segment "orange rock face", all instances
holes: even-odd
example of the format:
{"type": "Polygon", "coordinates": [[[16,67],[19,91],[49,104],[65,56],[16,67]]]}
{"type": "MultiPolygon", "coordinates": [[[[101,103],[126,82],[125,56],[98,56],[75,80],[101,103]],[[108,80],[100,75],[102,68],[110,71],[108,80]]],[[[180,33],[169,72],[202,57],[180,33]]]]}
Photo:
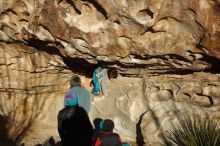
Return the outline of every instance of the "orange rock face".
{"type": "Polygon", "coordinates": [[[18,1],[1,1],[1,34],[0,41],[11,43],[19,42],[22,44],[34,47],[50,53],[59,53],[61,57],[78,58],[86,61],[88,65],[102,63],[119,68],[123,74],[135,74],[162,73],[170,71],[187,70],[197,71],[211,68],[212,62],[205,58],[211,56],[219,58],[219,23],[219,1],[205,0],[196,1],[192,0],[182,1],[173,0],[161,1],[150,1],[152,0],[134,2],[125,0],[121,1],[109,1],[101,0],[93,2],[85,0],[78,0],[73,2],[64,0],[56,1],[30,1],[20,0],[18,1]],[[133,69],[134,68],[139,68],[139,72],[133,69]]]}

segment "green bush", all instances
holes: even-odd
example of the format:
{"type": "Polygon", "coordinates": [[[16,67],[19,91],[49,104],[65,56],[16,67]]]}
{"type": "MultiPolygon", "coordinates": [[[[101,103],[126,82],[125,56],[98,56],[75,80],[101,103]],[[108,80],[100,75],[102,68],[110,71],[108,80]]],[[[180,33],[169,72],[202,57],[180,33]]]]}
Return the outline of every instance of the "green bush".
{"type": "Polygon", "coordinates": [[[217,123],[213,120],[208,117],[204,118],[198,116],[191,118],[189,116],[185,116],[184,118],[179,119],[179,122],[178,122],[174,125],[172,130],[164,132],[166,146],[167,145],[190,146],[220,146],[220,132],[218,128],[219,128],[217,123]]]}

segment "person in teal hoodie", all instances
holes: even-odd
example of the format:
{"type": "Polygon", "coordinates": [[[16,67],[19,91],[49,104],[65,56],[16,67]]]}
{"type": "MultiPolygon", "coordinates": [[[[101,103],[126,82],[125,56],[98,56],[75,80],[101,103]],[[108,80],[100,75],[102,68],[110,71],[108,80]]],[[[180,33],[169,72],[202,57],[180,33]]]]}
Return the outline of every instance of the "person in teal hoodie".
{"type": "MultiPolygon", "coordinates": [[[[90,96],[88,92],[85,88],[81,87],[81,78],[80,80],[79,76],[75,75],[71,77],[70,82],[70,88],[66,93],[66,94],[70,92],[74,93],[76,94],[78,98],[78,102],[79,106],[83,107],[86,111],[88,114],[90,107],[90,96]]],[[[67,96],[64,97],[64,102],[65,101],[68,101],[66,100],[65,99],[67,96]]],[[[65,102],[64,103],[65,107],[68,103],[65,103],[65,102]]]]}

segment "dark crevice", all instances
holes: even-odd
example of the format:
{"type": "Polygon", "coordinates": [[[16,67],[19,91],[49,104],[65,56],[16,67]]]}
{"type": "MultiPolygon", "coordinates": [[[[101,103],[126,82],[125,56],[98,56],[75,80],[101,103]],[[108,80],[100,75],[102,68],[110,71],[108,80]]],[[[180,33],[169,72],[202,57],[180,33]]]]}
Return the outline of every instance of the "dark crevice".
{"type": "Polygon", "coordinates": [[[7,135],[7,125],[8,121],[7,118],[0,115],[0,145],[3,146],[16,146],[16,143],[8,138],[7,135]]]}
{"type": "Polygon", "coordinates": [[[26,11],[22,13],[25,14],[23,15],[30,16],[30,13],[27,11],[26,11]]]}
{"type": "Polygon", "coordinates": [[[74,0],[66,0],[67,3],[71,5],[72,5],[73,8],[78,15],[82,14],[81,13],[81,12],[75,5],[73,1],[74,0]]]}
{"type": "Polygon", "coordinates": [[[143,146],[145,143],[143,135],[141,129],[141,125],[143,117],[148,111],[146,111],[142,114],[141,115],[138,122],[137,121],[136,128],[136,142],[138,145],[139,146],[143,146]]]}
{"type": "Polygon", "coordinates": [[[183,22],[182,21],[175,17],[169,16],[167,16],[162,18],[158,21],[164,20],[165,18],[165,20],[172,19],[179,22],[183,22]]]}
{"type": "Polygon", "coordinates": [[[58,42],[52,44],[55,46],[51,46],[52,42],[48,41],[43,41],[35,39],[29,39],[31,40],[27,40],[27,45],[35,48],[40,51],[43,51],[49,54],[53,55],[57,55],[61,57],[63,61],[67,66],[66,70],[67,69],[68,69],[75,73],[76,73],[87,76],[88,77],[92,77],[92,73],[95,68],[99,66],[96,64],[92,64],[85,60],[86,59],[80,58],[78,58],[64,57],[60,52],[58,48],[62,45],[58,42]]]}
{"type": "MultiPolygon", "coordinates": [[[[12,25],[17,26],[17,24],[16,23],[12,23],[12,25]]],[[[19,34],[17,31],[15,34],[19,34]]]]}
{"type": "Polygon", "coordinates": [[[196,48],[197,48],[203,51],[208,50],[208,48],[201,44],[196,44],[196,48]]]}
{"type": "Polygon", "coordinates": [[[11,27],[13,26],[4,25],[3,23],[2,27],[1,25],[3,32],[5,28],[7,29],[8,28],[14,31],[15,31],[15,28],[11,27]]]}
{"type": "Polygon", "coordinates": [[[116,20],[113,22],[119,25],[121,24],[121,22],[117,20],[116,20]]]}
{"type": "Polygon", "coordinates": [[[92,64],[85,60],[86,59],[79,58],[63,57],[64,64],[65,63],[68,67],[69,69],[75,73],[86,76],[87,77],[92,77],[92,74],[96,67],[97,69],[98,65],[96,64],[92,64]]]}
{"type": "MultiPolygon", "coordinates": [[[[59,49],[64,47],[58,42],[43,41],[35,39],[29,39],[31,40],[27,40],[27,45],[36,48],[37,50],[47,52],[48,54],[61,56],[68,69],[76,73],[78,73],[84,75],[88,77],[91,77],[94,69],[99,66],[106,67],[116,66],[120,67],[119,72],[124,75],[129,76],[129,69],[144,69],[144,70],[148,69],[150,71],[145,73],[146,74],[174,74],[183,75],[192,74],[196,72],[201,72],[201,71],[213,73],[220,73],[220,59],[210,56],[206,54],[201,54],[201,55],[205,56],[199,60],[204,61],[212,65],[211,66],[211,67],[204,70],[187,68],[186,69],[180,68],[171,67],[161,64],[132,64],[134,63],[129,64],[123,63],[119,61],[108,62],[104,61],[100,61],[96,64],[93,64],[89,62],[85,59],[84,58],[80,58],[66,57],[62,55],[59,49]],[[150,69],[152,68],[150,67],[155,67],[155,69],[150,69]],[[161,67],[156,69],[156,68],[157,66],[161,67]]],[[[165,61],[169,61],[169,59],[174,59],[186,62],[191,63],[190,61],[183,57],[175,54],[171,54],[154,56],[142,56],[133,54],[133,57],[137,59],[143,60],[147,60],[153,58],[157,58],[165,61]]],[[[136,75],[134,74],[130,74],[130,76],[136,75]]]]}
{"type": "Polygon", "coordinates": [[[0,14],[12,13],[16,15],[18,14],[11,8],[9,8],[7,9],[0,14]]]}
{"type": "Polygon", "coordinates": [[[220,13],[220,1],[216,0],[215,1],[214,9],[216,13],[217,12],[219,15],[220,13]]]}
{"type": "Polygon", "coordinates": [[[210,64],[211,66],[211,67],[204,70],[204,72],[215,73],[220,73],[220,59],[216,57],[208,55],[204,53],[202,53],[203,56],[204,57],[199,60],[204,61],[210,64]]]}
{"type": "Polygon", "coordinates": [[[108,19],[108,15],[105,9],[95,0],[83,0],[81,1],[86,1],[90,3],[95,7],[97,11],[101,13],[105,18],[107,20],[108,19]]]}
{"type": "Polygon", "coordinates": [[[213,106],[214,104],[213,98],[210,96],[205,95],[207,96],[205,97],[208,97],[210,104],[210,106],[213,106]]]}
{"type": "Polygon", "coordinates": [[[125,38],[131,40],[133,39],[127,36],[123,35],[121,36],[117,36],[121,38],[125,38]]]}
{"type": "Polygon", "coordinates": [[[154,30],[152,25],[151,27],[149,27],[142,33],[139,35],[141,36],[147,32],[156,33],[161,32],[165,32],[167,31],[159,30],[154,30]]]}
{"type": "Polygon", "coordinates": [[[192,98],[190,94],[188,93],[182,93],[185,95],[189,97],[190,100],[192,98]]]}
{"type": "Polygon", "coordinates": [[[63,0],[58,0],[57,4],[61,3],[63,0]]]}
{"type": "Polygon", "coordinates": [[[213,98],[211,96],[205,95],[198,93],[196,94],[200,96],[205,96],[209,99],[210,105],[211,106],[215,105],[214,104],[213,98]]]}
{"type": "Polygon", "coordinates": [[[175,54],[167,54],[166,57],[167,55],[171,58],[169,59],[174,59],[178,60],[189,63],[193,63],[191,61],[182,56],[175,54]]]}
{"type": "Polygon", "coordinates": [[[174,95],[173,90],[169,89],[165,89],[172,95],[172,99],[174,99],[174,95]]]}
{"type": "Polygon", "coordinates": [[[44,25],[40,24],[39,26],[43,27],[43,28],[49,32],[50,32],[50,31],[49,27],[48,27],[44,25]]]}
{"type": "MultiPolygon", "coordinates": [[[[49,54],[53,55],[57,55],[61,56],[61,54],[59,50],[55,47],[54,46],[50,46],[51,42],[49,41],[43,41],[36,39],[30,39],[26,41],[28,46],[29,46],[33,47],[40,51],[44,51],[48,53],[49,54]]],[[[57,41],[56,47],[57,46],[60,45],[57,41]]]]}
{"type": "Polygon", "coordinates": [[[19,22],[30,22],[28,20],[24,19],[20,19],[19,22]]]}
{"type": "Polygon", "coordinates": [[[202,34],[199,39],[199,44],[201,44],[205,38],[205,32],[206,32],[205,28],[200,22],[196,20],[196,22],[195,20],[196,24],[198,24],[202,30],[202,34]]]}
{"type": "Polygon", "coordinates": [[[200,72],[203,70],[199,70],[187,69],[175,69],[175,68],[171,71],[163,71],[165,72],[159,74],[163,75],[161,74],[170,74],[181,75],[185,75],[192,74],[196,72],[200,72]]]}
{"type": "Polygon", "coordinates": [[[140,10],[139,12],[143,12],[150,16],[152,20],[154,14],[151,10],[147,9],[142,9],[144,10],[140,10]]]}
{"type": "MultiPolygon", "coordinates": [[[[195,22],[202,28],[203,32],[205,32],[205,27],[198,21],[196,20],[195,22]]],[[[203,34],[202,38],[205,38],[205,33],[203,34]]]]}
{"type": "Polygon", "coordinates": [[[195,10],[189,7],[188,10],[189,10],[194,13],[195,16],[197,16],[197,14],[195,10]]]}
{"type": "Polygon", "coordinates": [[[213,86],[217,87],[218,85],[210,83],[206,84],[209,86],[213,86]]]}

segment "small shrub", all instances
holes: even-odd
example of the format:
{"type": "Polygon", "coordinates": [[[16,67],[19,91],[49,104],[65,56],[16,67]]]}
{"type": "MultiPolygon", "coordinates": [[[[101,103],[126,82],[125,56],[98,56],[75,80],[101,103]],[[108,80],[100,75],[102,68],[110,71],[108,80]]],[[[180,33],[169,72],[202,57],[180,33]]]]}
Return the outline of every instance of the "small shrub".
{"type": "Polygon", "coordinates": [[[204,118],[198,116],[191,118],[189,116],[185,116],[185,117],[178,120],[180,121],[175,124],[177,125],[174,125],[173,130],[171,130],[167,132],[164,133],[165,137],[165,144],[171,146],[171,145],[186,146],[220,146],[220,132],[218,128],[218,124],[213,120],[208,117],[204,118]]]}

